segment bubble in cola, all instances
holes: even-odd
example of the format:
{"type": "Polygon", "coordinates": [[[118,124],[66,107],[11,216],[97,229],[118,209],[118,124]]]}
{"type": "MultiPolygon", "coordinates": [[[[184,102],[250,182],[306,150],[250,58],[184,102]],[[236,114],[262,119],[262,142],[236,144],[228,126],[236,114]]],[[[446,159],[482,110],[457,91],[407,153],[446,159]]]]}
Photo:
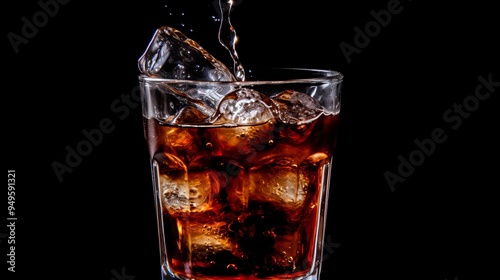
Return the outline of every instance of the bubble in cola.
{"type": "MultiPolygon", "coordinates": [[[[145,134],[152,160],[160,211],[159,218],[160,231],[163,235],[161,247],[162,256],[168,271],[182,279],[290,279],[306,275],[317,265],[315,257],[318,242],[321,204],[326,190],[323,186],[331,167],[330,161],[335,143],[338,114],[325,111],[318,102],[308,95],[294,90],[285,90],[271,94],[264,94],[253,88],[226,88],[222,89],[158,86],[152,89],[162,102],[151,101],[154,115],[144,114],[145,134]]],[[[195,79],[219,81],[236,81],[230,71],[193,41],[172,28],[165,27],[158,30],[139,62],[139,70],[148,76],[175,79],[195,79]]]]}

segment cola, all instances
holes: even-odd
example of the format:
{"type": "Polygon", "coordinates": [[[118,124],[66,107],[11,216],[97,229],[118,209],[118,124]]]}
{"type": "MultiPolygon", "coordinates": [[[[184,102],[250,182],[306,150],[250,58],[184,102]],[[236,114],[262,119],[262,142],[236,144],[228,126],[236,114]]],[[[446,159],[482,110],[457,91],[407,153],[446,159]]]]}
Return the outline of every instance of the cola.
{"type": "MultiPolygon", "coordinates": [[[[165,273],[181,279],[291,279],[311,274],[319,266],[320,258],[316,251],[321,249],[332,157],[337,137],[338,113],[331,113],[316,104],[310,105],[311,98],[302,93],[286,91],[271,97],[261,97],[263,107],[257,107],[255,97],[244,105],[257,112],[259,108],[268,108],[267,112],[260,112],[265,117],[256,122],[246,123],[226,112],[232,103],[219,102],[219,108],[209,116],[193,108],[176,113],[175,118],[144,117],[145,136],[148,143],[151,158],[158,213],[158,223],[160,234],[160,249],[165,273]],[[300,107],[295,100],[301,98],[300,107]]],[[[233,96],[228,101],[240,100],[233,96]]],[[[247,90],[244,98],[250,98],[247,90]]],[[[250,118],[255,121],[255,113],[250,118]]]]}

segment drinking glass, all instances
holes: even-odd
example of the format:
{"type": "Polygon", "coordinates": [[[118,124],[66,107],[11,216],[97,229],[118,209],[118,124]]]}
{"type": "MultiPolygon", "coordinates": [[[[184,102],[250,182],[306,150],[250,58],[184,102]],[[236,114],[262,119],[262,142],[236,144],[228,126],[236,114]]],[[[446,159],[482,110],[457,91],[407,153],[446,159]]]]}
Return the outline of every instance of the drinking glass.
{"type": "Polygon", "coordinates": [[[286,68],[272,68],[251,71],[246,80],[225,82],[169,79],[139,76],[145,137],[150,157],[153,192],[157,219],[161,272],[164,279],[319,279],[321,264],[331,171],[337,137],[343,74],[333,70],[286,68]]]}

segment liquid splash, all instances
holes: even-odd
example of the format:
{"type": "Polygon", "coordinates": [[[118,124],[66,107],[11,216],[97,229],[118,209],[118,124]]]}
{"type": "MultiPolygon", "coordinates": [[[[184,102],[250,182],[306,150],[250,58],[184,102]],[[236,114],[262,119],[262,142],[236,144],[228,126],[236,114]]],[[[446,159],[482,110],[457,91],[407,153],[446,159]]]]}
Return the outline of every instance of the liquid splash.
{"type": "Polygon", "coordinates": [[[236,31],[231,22],[230,17],[233,5],[233,0],[227,0],[227,7],[222,2],[225,0],[219,0],[219,4],[221,15],[221,20],[218,35],[218,39],[222,46],[228,50],[233,61],[234,65],[234,74],[237,80],[241,81],[245,81],[245,70],[239,58],[238,54],[236,50],[236,46],[238,39],[236,31]]]}

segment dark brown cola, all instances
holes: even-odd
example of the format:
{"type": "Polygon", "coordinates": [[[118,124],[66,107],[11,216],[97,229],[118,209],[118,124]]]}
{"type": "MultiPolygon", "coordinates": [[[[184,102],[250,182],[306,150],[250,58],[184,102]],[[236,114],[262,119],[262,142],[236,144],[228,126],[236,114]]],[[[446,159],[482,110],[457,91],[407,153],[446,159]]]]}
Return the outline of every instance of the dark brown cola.
{"type": "Polygon", "coordinates": [[[144,119],[146,137],[151,155],[158,198],[160,204],[159,223],[165,239],[160,239],[160,250],[170,272],[181,278],[190,279],[279,279],[303,276],[316,268],[315,251],[322,238],[324,217],[323,212],[328,184],[332,155],[335,145],[338,115],[321,113],[318,117],[306,123],[296,122],[287,123],[274,119],[258,125],[220,126],[213,125],[189,126],[163,124],[154,118],[144,119]]]}

